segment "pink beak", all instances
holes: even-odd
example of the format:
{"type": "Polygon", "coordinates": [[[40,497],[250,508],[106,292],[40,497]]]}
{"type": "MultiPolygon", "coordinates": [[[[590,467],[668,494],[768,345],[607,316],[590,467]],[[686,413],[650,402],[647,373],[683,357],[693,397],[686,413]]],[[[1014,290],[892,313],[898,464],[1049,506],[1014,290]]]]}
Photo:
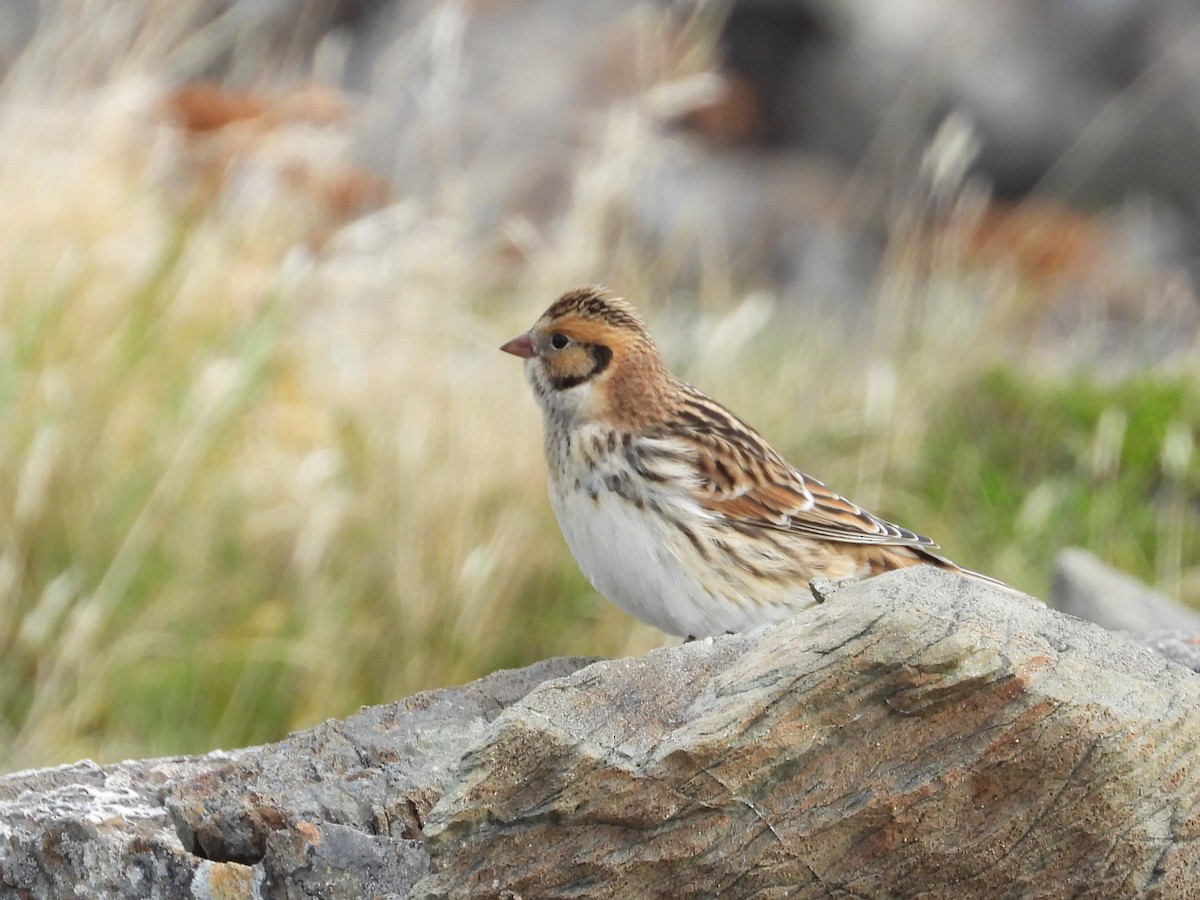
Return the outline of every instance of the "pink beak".
{"type": "Polygon", "coordinates": [[[499,348],[503,351],[522,358],[530,358],[537,355],[528,331],[510,340],[499,348]]]}

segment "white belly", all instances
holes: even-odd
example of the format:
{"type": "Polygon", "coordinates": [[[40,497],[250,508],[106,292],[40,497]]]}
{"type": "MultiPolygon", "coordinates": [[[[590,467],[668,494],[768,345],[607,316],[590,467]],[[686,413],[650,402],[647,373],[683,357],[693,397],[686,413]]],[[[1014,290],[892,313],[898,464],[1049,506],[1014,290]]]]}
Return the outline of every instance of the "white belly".
{"type": "MultiPolygon", "coordinates": [[[[680,531],[657,514],[638,507],[618,494],[600,489],[595,500],[586,490],[561,488],[551,483],[551,501],[566,541],[581,569],[597,591],[640,620],[674,635],[699,637],[743,630],[784,619],[811,602],[811,598],[792,596],[782,603],[747,597],[728,585],[717,589],[722,579],[704,569],[705,565],[680,531]]],[[[705,515],[696,507],[694,515],[705,515]]]]}

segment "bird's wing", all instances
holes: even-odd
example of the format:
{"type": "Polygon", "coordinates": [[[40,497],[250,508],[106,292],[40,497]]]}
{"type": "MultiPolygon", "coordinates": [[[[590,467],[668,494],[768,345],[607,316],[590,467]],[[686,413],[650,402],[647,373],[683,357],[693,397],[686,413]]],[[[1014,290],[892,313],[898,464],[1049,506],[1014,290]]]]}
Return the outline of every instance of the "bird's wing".
{"type": "Polygon", "coordinates": [[[655,461],[670,457],[675,466],[685,465],[694,477],[689,480],[689,492],[701,508],[742,526],[772,529],[820,539],[851,543],[897,545],[935,549],[939,546],[930,539],[879,518],[791,466],[748,425],[697,390],[667,431],[642,445],[643,469],[654,472],[655,461]]]}

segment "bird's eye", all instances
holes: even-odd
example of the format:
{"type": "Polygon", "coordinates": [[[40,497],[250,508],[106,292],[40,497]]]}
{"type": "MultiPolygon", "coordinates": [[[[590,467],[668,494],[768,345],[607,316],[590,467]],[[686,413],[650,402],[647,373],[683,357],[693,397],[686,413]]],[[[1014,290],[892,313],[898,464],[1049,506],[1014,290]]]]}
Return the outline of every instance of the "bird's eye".
{"type": "Polygon", "coordinates": [[[562,350],[568,345],[569,339],[564,333],[553,333],[550,339],[551,346],[556,350],[562,350]]]}

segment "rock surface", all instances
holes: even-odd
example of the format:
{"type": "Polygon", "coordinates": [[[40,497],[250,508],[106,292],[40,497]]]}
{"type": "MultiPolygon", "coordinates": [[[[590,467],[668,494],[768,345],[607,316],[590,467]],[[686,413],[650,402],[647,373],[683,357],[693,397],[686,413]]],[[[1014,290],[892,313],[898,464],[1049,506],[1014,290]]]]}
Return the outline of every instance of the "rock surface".
{"type": "Polygon", "coordinates": [[[1116,631],[1124,632],[1131,639],[1180,664],[1200,673],[1200,613],[1147,586],[1126,574],[1110,567],[1089,552],[1077,548],[1061,552],[1056,563],[1051,600],[1056,609],[1116,631]]]}
{"type": "Polygon", "coordinates": [[[435,872],[418,887],[431,896],[479,896],[502,886],[514,896],[576,897],[827,896],[1186,896],[1200,884],[1200,683],[1193,674],[1107,632],[933,569],[917,568],[840,590],[820,609],[766,632],[594,666],[533,693],[497,719],[488,743],[472,749],[424,828],[435,872]]]}
{"type": "Polygon", "coordinates": [[[421,820],[451,780],[464,748],[481,740],[490,720],[542,682],[572,673],[593,659],[554,659],[520,670],[499,672],[463,687],[423,693],[394,704],[366,709],[345,720],[328,722],[276,744],[234,751],[100,766],[90,762],[0,777],[0,897],[159,898],[339,897],[406,896],[408,888],[429,869],[421,838],[421,820]]]}
{"type": "Polygon", "coordinates": [[[1128,575],[1110,567],[1088,551],[1076,548],[1062,552],[1057,558],[1051,600],[1056,609],[1111,629],[1140,634],[1168,631],[1200,632],[1200,613],[1181,604],[1128,575]]]}
{"type": "Polygon", "coordinates": [[[90,763],[0,777],[0,896],[43,897],[1059,897],[1195,897],[1200,862],[1200,678],[1123,637],[968,579],[920,566],[829,590],[823,604],[780,626],[614,661],[555,660],[360,713],[293,736],[277,745],[203,756],[97,766],[90,763]]]}

